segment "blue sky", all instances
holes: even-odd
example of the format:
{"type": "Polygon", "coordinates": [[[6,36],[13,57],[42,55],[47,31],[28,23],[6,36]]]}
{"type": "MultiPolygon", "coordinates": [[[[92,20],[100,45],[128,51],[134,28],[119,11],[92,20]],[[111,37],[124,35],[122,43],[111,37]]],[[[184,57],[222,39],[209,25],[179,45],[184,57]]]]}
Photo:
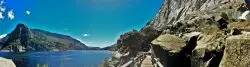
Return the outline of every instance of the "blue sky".
{"type": "Polygon", "coordinates": [[[0,23],[0,35],[10,33],[13,29],[18,23],[24,23],[29,27],[35,29],[41,29],[52,32],[57,33],[68,35],[79,40],[83,42],[89,46],[95,46],[102,47],[114,44],[121,34],[122,34],[133,29],[137,29],[138,30],[142,28],[145,24],[155,16],[162,4],[162,0],[5,0],[6,3],[4,5],[6,8],[5,12],[3,12],[4,18],[0,23]],[[8,19],[8,12],[13,10],[14,19],[8,19]],[[28,16],[27,11],[31,13],[28,16]]]}

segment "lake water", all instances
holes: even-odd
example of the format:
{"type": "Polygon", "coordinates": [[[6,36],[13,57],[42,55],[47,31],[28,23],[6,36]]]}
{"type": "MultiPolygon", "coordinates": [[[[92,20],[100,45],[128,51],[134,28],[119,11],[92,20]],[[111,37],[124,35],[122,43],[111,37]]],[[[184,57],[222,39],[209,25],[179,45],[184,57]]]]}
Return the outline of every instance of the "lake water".
{"type": "Polygon", "coordinates": [[[50,52],[38,52],[26,53],[18,54],[16,53],[0,52],[0,56],[3,57],[13,59],[15,60],[15,64],[20,67],[36,67],[46,65],[49,67],[98,67],[105,58],[111,58],[111,52],[109,51],[90,51],[92,50],[76,51],[74,49],[74,51],[50,52]]]}

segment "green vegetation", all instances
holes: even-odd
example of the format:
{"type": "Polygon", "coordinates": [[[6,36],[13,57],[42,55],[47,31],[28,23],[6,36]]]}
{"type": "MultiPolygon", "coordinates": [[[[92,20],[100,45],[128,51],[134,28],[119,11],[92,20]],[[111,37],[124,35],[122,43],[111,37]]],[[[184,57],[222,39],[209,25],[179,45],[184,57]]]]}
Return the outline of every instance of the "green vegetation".
{"type": "Polygon", "coordinates": [[[140,31],[134,30],[133,30],[120,36],[120,38],[117,42],[117,48],[122,48],[122,46],[127,46],[134,47],[131,45],[141,44],[136,42],[139,41],[140,41],[143,36],[144,35],[139,32],[140,31]]]}
{"type": "Polygon", "coordinates": [[[8,50],[15,52],[19,52],[34,51],[42,51],[65,50],[78,50],[89,49],[86,45],[75,39],[69,36],[55,33],[52,33],[45,31],[37,29],[30,29],[26,26],[23,24],[18,24],[16,28],[9,34],[7,35],[8,39],[5,40],[7,41],[3,43],[2,48],[8,50]]]}

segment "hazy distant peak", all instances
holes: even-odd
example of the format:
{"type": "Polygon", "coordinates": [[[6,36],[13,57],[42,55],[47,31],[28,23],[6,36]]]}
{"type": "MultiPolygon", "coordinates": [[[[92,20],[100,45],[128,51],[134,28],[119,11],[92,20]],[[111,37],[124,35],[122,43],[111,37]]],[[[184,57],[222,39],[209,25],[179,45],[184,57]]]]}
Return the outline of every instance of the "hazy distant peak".
{"type": "Polygon", "coordinates": [[[1,36],[0,34],[0,39],[4,38],[4,37],[8,35],[6,34],[2,34],[1,36]]]}

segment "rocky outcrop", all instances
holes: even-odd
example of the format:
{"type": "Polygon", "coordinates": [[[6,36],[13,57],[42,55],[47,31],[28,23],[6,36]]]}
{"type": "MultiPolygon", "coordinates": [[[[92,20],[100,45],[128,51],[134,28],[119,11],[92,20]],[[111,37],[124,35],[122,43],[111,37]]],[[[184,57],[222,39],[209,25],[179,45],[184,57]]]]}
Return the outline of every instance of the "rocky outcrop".
{"type": "MultiPolygon", "coordinates": [[[[193,28],[198,28],[202,26],[212,26],[210,25],[215,23],[211,22],[212,21],[217,19],[215,19],[211,18],[224,13],[224,14],[229,16],[231,16],[223,19],[226,19],[235,18],[235,13],[237,13],[236,10],[241,6],[239,5],[243,3],[243,0],[242,1],[228,0],[164,0],[163,4],[160,10],[154,19],[147,24],[146,27],[149,26],[153,27],[155,29],[164,30],[169,29],[172,31],[176,31],[171,33],[176,33],[182,29],[187,29],[185,30],[193,31],[193,29],[186,28],[182,28],[186,25],[188,26],[191,25],[190,28],[195,27],[193,28]],[[202,21],[204,22],[201,22],[202,21]]],[[[219,20],[218,18],[217,20],[219,20]]]]}
{"type": "MultiPolygon", "coordinates": [[[[249,35],[244,35],[245,31],[250,31],[250,26],[249,22],[237,22],[236,18],[237,18],[239,14],[247,8],[242,6],[245,0],[164,0],[163,4],[155,18],[150,21],[141,31],[137,32],[140,35],[127,35],[132,37],[127,38],[123,37],[120,38],[122,43],[118,40],[118,45],[123,47],[118,47],[119,53],[136,52],[131,55],[135,56],[137,53],[142,52],[142,47],[147,46],[151,44],[154,52],[153,53],[154,57],[159,58],[161,63],[168,67],[219,67],[217,66],[225,67],[229,67],[233,66],[240,67],[247,67],[250,61],[246,60],[242,60],[248,58],[248,53],[247,44],[248,38],[243,36],[247,36],[249,35]],[[234,48],[233,45],[239,46],[234,48]],[[143,36],[148,35],[147,38],[143,36]],[[131,40],[129,41],[122,41],[124,40],[131,40]],[[149,28],[151,29],[145,32],[149,28]],[[153,43],[147,43],[151,41],[153,43]]],[[[127,59],[132,57],[128,56],[127,59]]],[[[124,60],[123,58],[119,60],[124,60]]]]}
{"type": "Polygon", "coordinates": [[[191,62],[185,59],[188,57],[185,57],[185,55],[183,51],[182,50],[186,48],[183,48],[187,46],[185,40],[173,35],[167,34],[163,34],[165,35],[160,35],[159,37],[152,41],[152,45],[154,57],[159,58],[163,65],[171,67],[174,66],[185,66],[190,64],[186,64],[186,62],[191,62]]]}
{"type": "Polygon", "coordinates": [[[1,66],[0,67],[16,67],[16,66],[12,60],[3,58],[0,57],[0,64],[1,66]]]}
{"type": "MultiPolygon", "coordinates": [[[[75,50],[92,49],[96,49],[98,48],[93,48],[89,47],[89,48],[84,44],[77,40],[69,36],[55,33],[51,33],[43,30],[37,29],[29,29],[26,25],[22,24],[18,24],[14,30],[12,32],[2,39],[3,44],[2,45],[1,49],[6,50],[8,50],[12,52],[19,52],[36,51],[45,51],[62,50],[75,50]]],[[[98,49],[100,49],[99,47],[98,49]]]]}
{"type": "Polygon", "coordinates": [[[150,47],[150,45],[149,45],[153,39],[155,39],[161,32],[162,31],[155,30],[150,27],[146,28],[144,28],[144,29],[140,31],[134,30],[124,34],[120,36],[120,38],[117,42],[117,48],[119,53],[123,55],[121,58],[119,58],[120,63],[117,64],[123,64],[128,61],[131,59],[129,58],[136,57],[137,53],[140,52],[144,52],[149,51],[150,47]]]}
{"type": "Polygon", "coordinates": [[[249,47],[248,43],[250,34],[248,27],[249,27],[249,22],[233,22],[228,25],[227,29],[214,28],[214,27],[209,28],[205,29],[198,35],[195,33],[191,33],[195,36],[191,36],[191,38],[189,38],[185,35],[190,35],[190,33],[184,34],[185,36],[182,37],[183,40],[186,40],[186,43],[183,44],[186,46],[180,46],[176,47],[176,45],[180,45],[179,43],[184,41],[179,41],[182,39],[181,38],[173,35],[168,35],[168,37],[165,36],[167,35],[160,35],[156,40],[152,41],[153,51],[154,49],[154,54],[156,58],[160,58],[161,63],[163,63],[165,67],[166,66],[171,67],[184,67],[182,66],[189,67],[240,67],[248,67],[249,65],[249,60],[247,60],[249,57],[249,47]],[[162,45],[169,45],[165,47],[162,46],[162,45]],[[163,44],[159,46],[156,44],[163,44]],[[235,34],[236,32],[241,34],[235,34]],[[176,44],[170,44],[168,43],[174,43],[176,44]],[[167,43],[164,43],[164,41],[167,42],[167,43]],[[173,50],[176,50],[174,53],[173,50]],[[181,51],[179,52],[175,52],[177,51],[181,51]],[[241,26],[244,25],[244,27],[241,26]]]}
{"type": "Polygon", "coordinates": [[[3,49],[3,48],[8,46],[9,50],[12,52],[21,52],[25,51],[25,48],[23,48],[28,46],[29,43],[30,45],[31,34],[30,29],[26,26],[23,24],[18,24],[14,30],[9,34],[7,36],[3,38],[5,40],[3,41],[4,43],[1,49],[3,49]],[[5,45],[8,44],[10,45],[5,45]]]}
{"type": "Polygon", "coordinates": [[[167,50],[172,53],[178,53],[183,49],[181,48],[186,47],[185,41],[182,39],[178,37],[172,35],[166,34],[160,36],[151,42],[153,43],[151,44],[158,46],[159,46],[167,50]]]}
{"type": "Polygon", "coordinates": [[[250,59],[249,61],[250,57],[250,33],[246,33],[246,34],[231,36],[226,39],[226,47],[225,49],[223,58],[221,64],[220,62],[220,67],[248,67],[250,66],[249,62],[250,64],[250,59]]]}
{"type": "Polygon", "coordinates": [[[224,45],[226,37],[227,37],[225,33],[224,35],[224,31],[223,31],[218,28],[209,28],[208,30],[204,30],[202,34],[198,37],[197,41],[197,45],[193,51],[190,59],[191,59],[192,62],[191,63],[192,67],[218,67],[218,66],[223,55],[224,45]]]}

